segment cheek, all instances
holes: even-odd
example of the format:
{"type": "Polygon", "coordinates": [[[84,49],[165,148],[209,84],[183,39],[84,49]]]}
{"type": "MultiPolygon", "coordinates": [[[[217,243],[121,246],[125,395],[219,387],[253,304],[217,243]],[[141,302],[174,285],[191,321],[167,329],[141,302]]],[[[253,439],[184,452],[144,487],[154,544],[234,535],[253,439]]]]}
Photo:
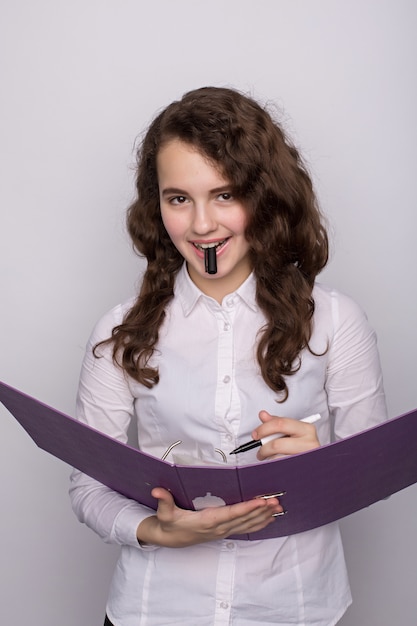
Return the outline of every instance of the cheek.
{"type": "Polygon", "coordinates": [[[240,234],[244,234],[248,223],[248,217],[246,211],[242,208],[238,211],[237,211],[233,217],[233,225],[235,232],[240,234]]]}
{"type": "Polygon", "coordinates": [[[182,235],[184,231],[184,227],[181,220],[178,215],[173,214],[167,211],[162,210],[161,215],[162,221],[167,232],[170,238],[174,241],[182,235]]]}

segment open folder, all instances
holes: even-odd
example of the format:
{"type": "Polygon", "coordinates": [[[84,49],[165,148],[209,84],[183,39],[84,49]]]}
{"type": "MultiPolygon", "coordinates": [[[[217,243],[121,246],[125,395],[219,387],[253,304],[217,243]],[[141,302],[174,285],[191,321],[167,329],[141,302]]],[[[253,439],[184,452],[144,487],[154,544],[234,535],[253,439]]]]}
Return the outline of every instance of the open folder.
{"type": "Polygon", "coordinates": [[[380,425],[345,439],[302,454],[244,466],[183,466],[158,459],[118,441],[64,414],[5,384],[0,382],[0,400],[21,424],[38,446],[114,490],[155,510],[158,502],[151,496],[151,490],[158,486],[171,490],[178,506],[191,510],[210,505],[230,504],[270,494],[278,494],[286,513],[262,531],[234,538],[255,540],[289,535],[309,530],[330,523],[361,509],[417,482],[417,409],[380,425]]]}

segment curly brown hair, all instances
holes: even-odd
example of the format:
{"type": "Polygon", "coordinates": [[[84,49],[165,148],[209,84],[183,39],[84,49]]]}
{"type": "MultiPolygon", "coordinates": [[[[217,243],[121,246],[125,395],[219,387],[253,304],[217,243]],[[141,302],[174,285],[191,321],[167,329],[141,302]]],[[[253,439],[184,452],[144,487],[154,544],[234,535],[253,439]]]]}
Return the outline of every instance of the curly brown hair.
{"type": "Polygon", "coordinates": [[[309,174],[297,150],[268,111],[251,98],[235,90],[226,88],[204,87],[185,94],[181,100],[173,102],[158,115],[150,126],[137,153],[137,198],[128,210],[127,225],[136,251],[147,259],[148,264],[137,300],[124,319],[112,332],[113,359],[132,377],[149,388],[160,381],[158,371],[148,365],[155,350],[167,305],[173,296],[175,279],[183,260],[165,230],[160,214],[157,166],[157,155],[162,146],[172,139],[178,139],[194,147],[217,167],[231,184],[234,196],[241,199],[248,213],[246,236],[250,246],[249,256],[256,280],[256,299],[267,320],[259,335],[257,357],[265,383],[285,400],[288,394],[285,377],[294,374],[300,367],[300,352],[309,346],[312,330],[314,307],[312,292],[314,280],[328,261],[328,239],[309,174]]]}

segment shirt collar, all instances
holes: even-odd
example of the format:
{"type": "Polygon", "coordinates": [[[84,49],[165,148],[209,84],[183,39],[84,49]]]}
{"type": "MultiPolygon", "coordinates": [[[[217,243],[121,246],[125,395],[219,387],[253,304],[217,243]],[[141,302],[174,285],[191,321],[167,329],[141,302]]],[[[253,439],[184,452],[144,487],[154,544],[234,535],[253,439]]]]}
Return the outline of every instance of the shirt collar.
{"type": "MultiPolygon", "coordinates": [[[[175,295],[179,300],[183,309],[185,317],[190,314],[200,299],[205,299],[214,300],[207,296],[194,284],[189,275],[186,266],[185,261],[177,276],[174,289],[175,295]]],[[[240,287],[232,294],[239,297],[249,308],[255,312],[259,309],[256,300],[256,280],[253,271],[240,287]]]]}

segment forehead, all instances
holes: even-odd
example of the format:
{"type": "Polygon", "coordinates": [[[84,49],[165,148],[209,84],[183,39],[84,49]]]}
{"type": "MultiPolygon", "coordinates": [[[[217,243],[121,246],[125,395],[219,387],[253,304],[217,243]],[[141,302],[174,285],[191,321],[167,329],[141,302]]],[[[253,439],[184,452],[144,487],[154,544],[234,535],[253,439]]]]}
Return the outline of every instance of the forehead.
{"type": "Polygon", "coordinates": [[[210,159],[195,146],[175,138],[168,141],[161,146],[157,156],[157,170],[159,184],[163,181],[170,184],[176,180],[181,180],[190,184],[197,181],[210,183],[214,181],[218,184],[226,183],[228,182],[223,173],[219,164],[210,159]]]}

